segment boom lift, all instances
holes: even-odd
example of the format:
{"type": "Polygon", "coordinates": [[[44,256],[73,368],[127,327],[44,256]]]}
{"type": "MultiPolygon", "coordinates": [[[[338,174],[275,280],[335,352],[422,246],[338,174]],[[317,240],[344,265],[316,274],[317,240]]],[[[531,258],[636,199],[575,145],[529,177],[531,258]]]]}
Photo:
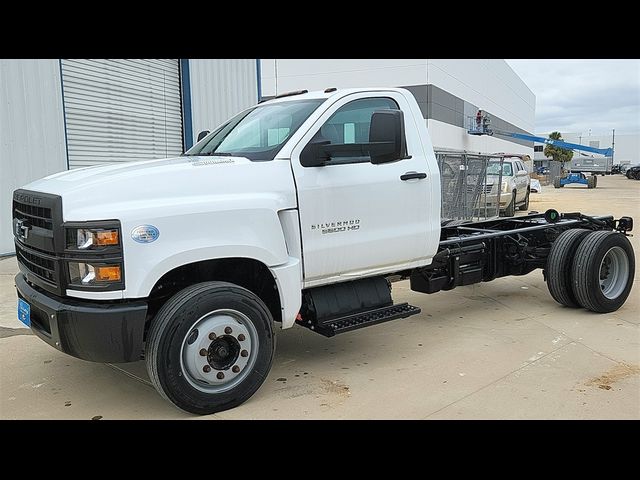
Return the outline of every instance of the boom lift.
{"type": "MultiPolygon", "coordinates": [[[[475,117],[469,117],[469,123],[468,134],[477,136],[486,135],[492,136],[497,135],[552,145],[562,148],[578,151],[600,154],[606,157],[613,157],[614,150],[610,147],[604,149],[547,138],[523,133],[500,130],[490,128],[490,122],[484,119],[488,118],[485,113],[482,122],[477,122],[475,117]]],[[[582,172],[570,172],[567,176],[556,178],[553,183],[555,188],[561,188],[568,184],[575,183],[586,185],[589,189],[597,187],[597,178],[594,174],[588,177],[582,172]]]]}

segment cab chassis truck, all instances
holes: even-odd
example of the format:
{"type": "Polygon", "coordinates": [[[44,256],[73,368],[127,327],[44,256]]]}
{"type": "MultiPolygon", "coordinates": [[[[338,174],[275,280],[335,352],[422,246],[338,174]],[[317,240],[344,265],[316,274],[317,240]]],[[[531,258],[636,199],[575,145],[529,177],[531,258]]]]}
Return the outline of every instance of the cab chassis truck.
{"type": "Polygon", "coordinates": [[[290,92],[243,111],[204,137],[178,158],[124,163],[62,172],[34,182],[13,192],[13,228],[19,272],[15,278],[18,297],[18,316],[40,338],[58,350],[81,359],[98,362],[145,362],[151,382],[162,396],[184,411],[203,415],[236,407],[251,397],[267,377],[274,356],[276,324],[285,329],[297,324],[327,337],[420,313],[420,309],[407,303],[393,304],[391,282],[408,278],[412,290],[428,294],[541,269],[552,297],[563,306],[605,313],[620,309],[631,291],[635,269],[634,253],[626,235],[633,227],[632,218],[548,212],[462,224],[440,225],[441,178],[427,128],[417,103],[408,90],[388,88],[329,89],[317,92],[290,92]]]}

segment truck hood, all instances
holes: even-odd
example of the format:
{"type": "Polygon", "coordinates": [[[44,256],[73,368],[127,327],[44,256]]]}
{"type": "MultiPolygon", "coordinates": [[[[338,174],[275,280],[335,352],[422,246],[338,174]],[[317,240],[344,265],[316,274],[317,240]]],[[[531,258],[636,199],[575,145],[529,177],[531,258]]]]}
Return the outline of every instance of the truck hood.
{"type": "Polygon", "coordinates": [[[107,219],[121,219],[131,215],[140,216],[145,209],[165,209],[166,213],[175,212],[190,205],[194,208],[198,205],[211,210],[243,208],[260,205],[266,208],[278,210],[296,207],[295,191],[290,164],[285,160],[254,162],[244,157],[182,156],[167,159],[131,162],[79,169],[58,173],[33,182],[23,187],[30,190],[59,195],[63,198],[63,215],[65,221],[81,221],[107,219]]]}

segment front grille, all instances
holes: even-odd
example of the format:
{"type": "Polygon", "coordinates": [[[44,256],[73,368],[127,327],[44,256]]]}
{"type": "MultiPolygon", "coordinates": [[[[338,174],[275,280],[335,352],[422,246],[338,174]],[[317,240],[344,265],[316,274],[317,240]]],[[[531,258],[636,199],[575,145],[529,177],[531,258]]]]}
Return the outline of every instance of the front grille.
{"type": "Polygon", "coordinates": [[[489,185],[477,186],[471,185],[467,185],[467,193],[475,193],[477,190],[479,193],[483,193],[487,194],[491,193],[492,187],[493,189],[493,184],[487,184],[489,185]]]}
{"type": "Polygon", "coordinates": [[[55,261],[42,255],[38,252],[32,250],[28,251],[22,246],[18,244],[16,251],[17,259],[33,273],[42,279],[53,284],[56,284],[56,274],[55,261]]]}
{"type": "Polygon", "coordinates": [[[62,202],[60,196],[25,190],[16,190],[13,195],[13,215],[16,255],[21,270],[29,281],[51,292],[59,295],[63,294],[63,286],[61,280],[61,264],[60,259],[64,244],[60,236],[64,233],[62,227],[62,202]]]}
{"type": "Polygon", "coordinates": [[[31,225],[46,229],[52,231],[53,229],[53,222],[51,208],[35,206],[19,202],[14,200],[14,218],[27,221],[31,225]]]}

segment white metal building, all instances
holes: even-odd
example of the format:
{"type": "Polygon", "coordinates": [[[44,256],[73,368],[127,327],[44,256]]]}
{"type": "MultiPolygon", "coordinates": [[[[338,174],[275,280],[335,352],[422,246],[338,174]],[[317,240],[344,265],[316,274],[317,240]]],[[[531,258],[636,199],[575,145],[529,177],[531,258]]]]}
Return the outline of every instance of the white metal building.
{"type": "Polygon", "coordinates": [[[492,128],[511,132],[534,133],[535,109],[535,95],[504,60],[496,59],[357,59],[326,59],[322,60],[294,59],[262,59],[261,64],[261,93],[266,97],[293,90],[303,89],[316,90],[330,87],[391,86],[408,88],[418,100],[435,148],[445,148],[486,153],[502,152],[527,154],[533,159],[533,143],[506,137],[472,136],[467,134],[467,119],[474,116],[479,108],[489,113],[492,128]]]}
{"type": "Polygon", "coordinates": [[[0,60],[0,254],[13,252],[11,225],[11,196],[14,189],[31,181],[66,169],[97,165],[105,163],[160,158],[178,155],[193,144],[198,132],[215,127],[234,114],[258,101],[258,66],[255,59],[190,60],[168,59],[161,60],[47,59],[43,60],[0,60]]]}
{"type": "Polygon", "coordinates": [[[527,142],[489,137],[472,137],[466,133],[466,117],[475,115],[478,108],[488,111],[494,128],[511,131],[530,132],[534,130],[535,96],[503,60],[325,60],[241,59],[205,60],[166,59],[162,60],[48,59],[44,60],[0,60],[0,254],[13,252],[11,225],[11,194],[14,189],[33,180],[62,170],[116,162],[176,156],[192,145],[199,131],[213,129],[231,116],[262,98],[297,89],[324,89],[328,87],[373,86],[400,86],[409,88],[417,98],[436,147],[483,152],[533,153],[532,145],[527,142]]]}

